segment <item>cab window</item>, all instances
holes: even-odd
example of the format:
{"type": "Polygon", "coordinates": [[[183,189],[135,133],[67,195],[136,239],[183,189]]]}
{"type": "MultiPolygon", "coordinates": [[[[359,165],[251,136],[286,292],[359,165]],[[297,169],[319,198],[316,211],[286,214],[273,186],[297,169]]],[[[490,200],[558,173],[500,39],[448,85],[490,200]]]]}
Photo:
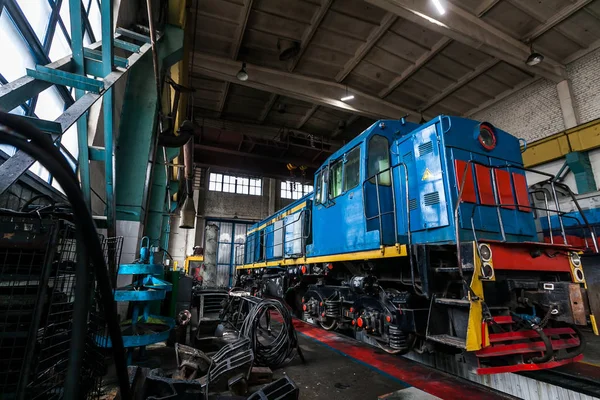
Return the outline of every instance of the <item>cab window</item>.
{"type": "Polygon", "coordinates": [[[330,175],[329,194],[329,198],[334,198],[339,196],[342,192],[342,182],[343,160],[339,160],[333,164],[332,163],[330,175]]]}
{"type": "Polygon", "coordinates": [[[389,170],[390,165],[389,148],[389,142],[387,138],[379,135],[374,135],[369,141],[368,147],[367,172],[368,177],[372,177],[370,180],[371,183],[376,183],[375,175],[378,174],[377,178],[379,185],[389,186],[391,182],[389,170]],[[380,173],[380,172],[385,171],[387,172],[380,173]]]}
{"type": "Polygon", "coordinates": [[[356,147],[346,154],[346,161],[344,165],[344,184],[343,188],[344,192],[351,189],[355,187],[359,184],[360,176],[360,147],[356,147]]]}
{"type": "Polygon", "coordinates": [[[317,204],[321,204],[322,202],[322,195],[321,191],[322,185],[321,178],[322,180],[322,172],[319,172],[316,177],[315,184],[315,203],[317,204]]]}

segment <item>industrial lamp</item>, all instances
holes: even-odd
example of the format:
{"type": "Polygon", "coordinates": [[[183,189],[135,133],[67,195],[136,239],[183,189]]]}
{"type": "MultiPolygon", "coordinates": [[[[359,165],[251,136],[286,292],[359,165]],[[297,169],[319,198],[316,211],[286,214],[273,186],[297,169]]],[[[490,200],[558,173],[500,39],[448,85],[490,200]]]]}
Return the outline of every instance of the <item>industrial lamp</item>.
{"type": "Polygon", "coordinates": [[[531,51],[526,61],[526,64],[530,66],[534,66],[540,63],[544,60],[544,56],[542,54],[538,53],[533,50],[533,46],[531,46],[531,51]]]}
{"type": "Polygon", "coordinates": [[[195,225],[196,215],[195,205],[192,196],[188,194],[185,200],[183,205],[180,210],[180,223],[179,227],[183,229],[194,229],[195,225]]]}
{"type": "Polygon", "coordinates": [[[237,79],[241,81],[247,81],[249,77],[249,76],[246,70],[246,65],[245,61],[242,65],[242,68],[238,72],[236,75],[237,79]]]}

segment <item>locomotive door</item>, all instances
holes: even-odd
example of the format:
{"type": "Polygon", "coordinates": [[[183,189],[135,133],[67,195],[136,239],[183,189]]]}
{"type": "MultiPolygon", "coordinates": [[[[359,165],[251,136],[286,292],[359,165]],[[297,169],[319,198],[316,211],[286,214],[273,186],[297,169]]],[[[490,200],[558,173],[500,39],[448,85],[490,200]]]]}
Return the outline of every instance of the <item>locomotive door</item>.
{"type": "MultiPolygon", "coordinates": [[[[406,164],[408,177],[408,207],[410,215],[410,228],[412,232],[444,227],[449,225],[447,199],[444,183],[444,175],[440,151],[440,143],[438,135],[440,124],[436,123],[408,137],[394,148],[398,161],[406,164]]],[[[402,167],[396,167],[394,173],[396,185],[399,234],[406,234],[407,230],[406,215],[406,182],[404,176],[404,171],[402,167]]],[[[427,242],[434,242],[440,240],[434,235],[427,235],[427,242]]]]}
{"type": "Polygon", "coordinates": [[[364,185],[365,211],[367,231],[380,231],[380,245],[389,245],[394,244],[395,238],[393,213],[394,209],[391,181],[390,164],[390,145],[389,141],[386,137],[379,135],[374,135],[368,140],[367,147],[366,177],[369,178],[364,185]]]}

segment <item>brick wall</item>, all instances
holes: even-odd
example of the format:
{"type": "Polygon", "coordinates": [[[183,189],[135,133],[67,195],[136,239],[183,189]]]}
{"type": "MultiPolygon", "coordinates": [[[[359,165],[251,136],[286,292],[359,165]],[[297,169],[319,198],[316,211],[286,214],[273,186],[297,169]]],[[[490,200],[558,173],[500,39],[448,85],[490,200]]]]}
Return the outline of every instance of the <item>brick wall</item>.
{"type": "Polygon", "coordinates": [[[556,87],[554,83],[544,79],[540,79],[496,104],[473,115],[470,118],[481,121],[487,121],[517,137],[523,138],[530,142],[548,136],[565,129],[556,87]]]}
{"type": "Polygon", "coordinates": [[[571,80],[576,111],[579,117],[580,123],[585,123],[595,119],[600,118],[600,50],[597,50],[584,57],[568,65],[567,71],[571,80]]]}
{"type": "MultiPolygon", "coordinates": [[[[496,104],[469,117],[481,121],[488,121],[515,136],[524,138],[529,142],[534,141],[561,131],[565,129],[557,91],[555,84],[544,79],[540,79],[496,104]]],[[[585,123],[600,117],[600,48],[567,66],[567,74],[571,82],[574,101],[575,111],[580,123],[585,123]]]]}

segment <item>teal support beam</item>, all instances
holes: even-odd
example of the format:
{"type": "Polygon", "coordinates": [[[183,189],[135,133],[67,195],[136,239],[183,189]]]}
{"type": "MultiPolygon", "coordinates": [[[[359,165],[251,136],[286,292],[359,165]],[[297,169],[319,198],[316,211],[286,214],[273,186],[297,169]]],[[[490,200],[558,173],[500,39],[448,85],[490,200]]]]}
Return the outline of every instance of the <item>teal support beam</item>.
{"type": "Polygon", "coordinates": [[[566,163],[571,171],[574,173],[578,193],[583,194],[593,192],[597,190],[597,186],[595,180],[591,164],[589,158],[589,154],[586,152],[572,152],[565,155],[566,163]]]}
{"type": "MultiPolygon", "coordinates": [[[[141,221],[146,213],[149,188],[157,181],[155,176],[162,173],[163,186],[166,186],[166,179],[163,165],[153,165],[157,129],[156,125],[159,106],[153,70],[151,53],[147,52],[131,70],[125,95],[121,114],[120,131],[116,153],[117,176],[116,189],[117,219],[126,220],[140,221],[146,226],[146,234],[153,240],[160,239],[162,223],[150,221],[141,221]],[[158,168],[154,171],[154,177],[151,173],[151,168],[158,168]]],[[[167,24],[164,34],[158,44],[161,71],[165,71],[181,58],[183,45],[183,30],[167,24]]],[[[165,200],[165,190],[160,194],[163,205],[165,200]]],[[[162,161],[162,151],[155,151],[159,156],[162,161]]]]}
{"type": "MultiPolygon", "coordinates": [[[[105,162],[106,201],[107,233],[108,237],[116,237],[116,215],[115,188],[114,139],[113,131],[114,125],[113,121],[114,105],[113,107],[114,94],[112,88],[108,88],[103,97],[103,119],[105,154],[104,164],[105,162]]],[[[102,71],[105,76],[111,73],[113,69],[114,52],[113,45],[113,1],[103,1],[101,5],[102,28],[101,26],[102,44],[101,52],[102,62],[102,71]]]]}
{"type": "MultiPolygon", "coordinates": [[[[81,4],[80,0],[69,0],[70,25],[71,29],[72,67],[72,73],[85,77],[85,61],[83,49],[83,25],[81,4]]],[[[88,141],[88,130],[87,121],[88,114],[86,111],[77,121],[77,130],[79,161],[78,166],[81,185],[84,199],[88,207],[91,211],[91,188],[89,166],[88,141]]],[[[76,87],[75,94],[76,101],[85,96],[85,91],[76,87]]]]}
{"type": "MultiPolygon", "coordinates": [[[[100,81],[75,73],[72,73],[50,68],[40,65],[36,65],[35,70],[26,69],[27,75],[37,79],[46,81],[54,84],[74,87],[79,90],[83,91],[87,91],[100,94],[104,87],[104,83],[100,81]]],[[[85,65],[85,59],[81,62],[85,65]]]]}

